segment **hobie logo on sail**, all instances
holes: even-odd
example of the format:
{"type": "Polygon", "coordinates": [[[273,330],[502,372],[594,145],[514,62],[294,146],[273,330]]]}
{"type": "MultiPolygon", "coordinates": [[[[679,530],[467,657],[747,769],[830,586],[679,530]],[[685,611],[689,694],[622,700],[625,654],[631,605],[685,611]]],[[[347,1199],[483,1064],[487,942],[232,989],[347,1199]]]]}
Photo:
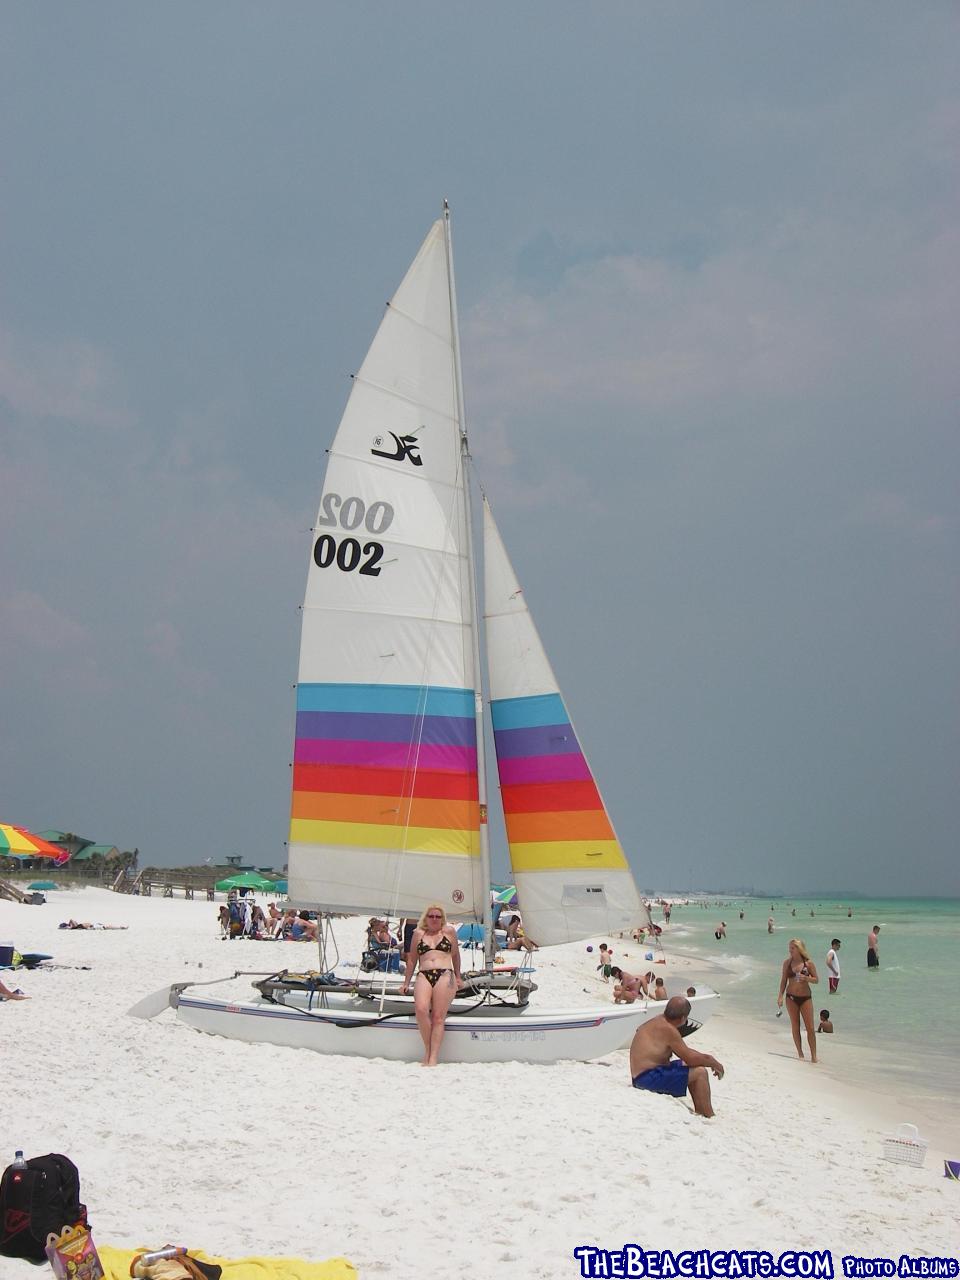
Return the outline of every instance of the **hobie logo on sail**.
{"type": "Polygon", "coordinates": [[[398,436],[392,432],[388,432],[396,447],[396,452],[389,452],[379,448],[385,443],[382,436],[375,437],[374,446],[371,450],[372,455],[390,460],[401,461],[408,459],[415,466],[423,466],[423,461],[419,454],[419,444],[415,435],[398,436]]]}

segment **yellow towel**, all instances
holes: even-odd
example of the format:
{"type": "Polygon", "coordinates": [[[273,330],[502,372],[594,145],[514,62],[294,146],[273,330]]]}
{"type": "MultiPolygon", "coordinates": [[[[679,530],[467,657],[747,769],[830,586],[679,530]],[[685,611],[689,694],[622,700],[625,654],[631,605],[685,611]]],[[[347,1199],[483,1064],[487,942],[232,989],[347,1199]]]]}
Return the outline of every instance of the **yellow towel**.
{"type": "MultiPolygon", "coordinates": [[[[231,1259],[215,1256],[190,1248],[189,1255],[204,1263],[216,1263],[223,1268],[222,1280],[357,1280],[358,1273],[352,1263],[342,1258],[334,1258],[321,1262],[311,1262],[296,1258],[258,1257],[231,1259]]],[[[130,1264],[137,1254],[162,1248],[162,1245],[154,1244],[133,1250],[116,1248],[108,1245],[98,1245],[97,1250],[105,1271],[106,1280],[130,1280],[130,1264]]]]}

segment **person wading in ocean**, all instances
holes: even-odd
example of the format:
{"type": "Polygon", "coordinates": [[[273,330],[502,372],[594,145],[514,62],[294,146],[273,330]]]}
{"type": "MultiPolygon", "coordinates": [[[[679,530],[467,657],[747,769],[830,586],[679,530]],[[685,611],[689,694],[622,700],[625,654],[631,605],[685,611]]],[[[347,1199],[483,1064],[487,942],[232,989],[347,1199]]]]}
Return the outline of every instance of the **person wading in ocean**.
{"type": "Polygon", "coordinates": [[[881,926],[876,924],[868,935],[867,944],[867,969],[875,969],[879,968],[879,947],[878,936],[881,926]]]}

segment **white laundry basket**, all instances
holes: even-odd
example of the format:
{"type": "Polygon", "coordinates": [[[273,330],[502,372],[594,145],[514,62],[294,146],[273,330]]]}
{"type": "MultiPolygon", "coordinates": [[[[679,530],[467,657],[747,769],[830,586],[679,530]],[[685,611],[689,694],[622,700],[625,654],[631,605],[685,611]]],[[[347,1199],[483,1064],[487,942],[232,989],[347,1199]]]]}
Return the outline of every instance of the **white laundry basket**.
{"type": "Polygon", "coordinates": [[[898,1125],[897,1133],[884,1138],[883,1143],[885,1159],[918,1167],[924,1165],[928,1144],[927,1140],[920,1138],[917,1126],[907,1123],[898,1125]]]}

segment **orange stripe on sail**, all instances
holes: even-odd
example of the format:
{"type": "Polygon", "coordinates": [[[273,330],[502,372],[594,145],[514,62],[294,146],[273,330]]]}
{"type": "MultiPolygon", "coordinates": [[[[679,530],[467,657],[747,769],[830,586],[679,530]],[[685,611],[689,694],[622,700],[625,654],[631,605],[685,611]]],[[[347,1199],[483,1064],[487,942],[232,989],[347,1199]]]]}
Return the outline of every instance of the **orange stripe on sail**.
{"type": "Polygon", "coordinates": [[[459,831],[479,829],[479,804],[475,801],[411,798],[398,799],[392,796],[314,792],[293,792],[292,817],[298,819],[431,828],[447,828],[459,831]]]}
{"type": "Polygon", "coordinates": [[[615,834],[604,810],[542,813],[529,813],[517,812],[505,815],[506,829],[510,844],[550,841],[615,840],[615,834]]]}

